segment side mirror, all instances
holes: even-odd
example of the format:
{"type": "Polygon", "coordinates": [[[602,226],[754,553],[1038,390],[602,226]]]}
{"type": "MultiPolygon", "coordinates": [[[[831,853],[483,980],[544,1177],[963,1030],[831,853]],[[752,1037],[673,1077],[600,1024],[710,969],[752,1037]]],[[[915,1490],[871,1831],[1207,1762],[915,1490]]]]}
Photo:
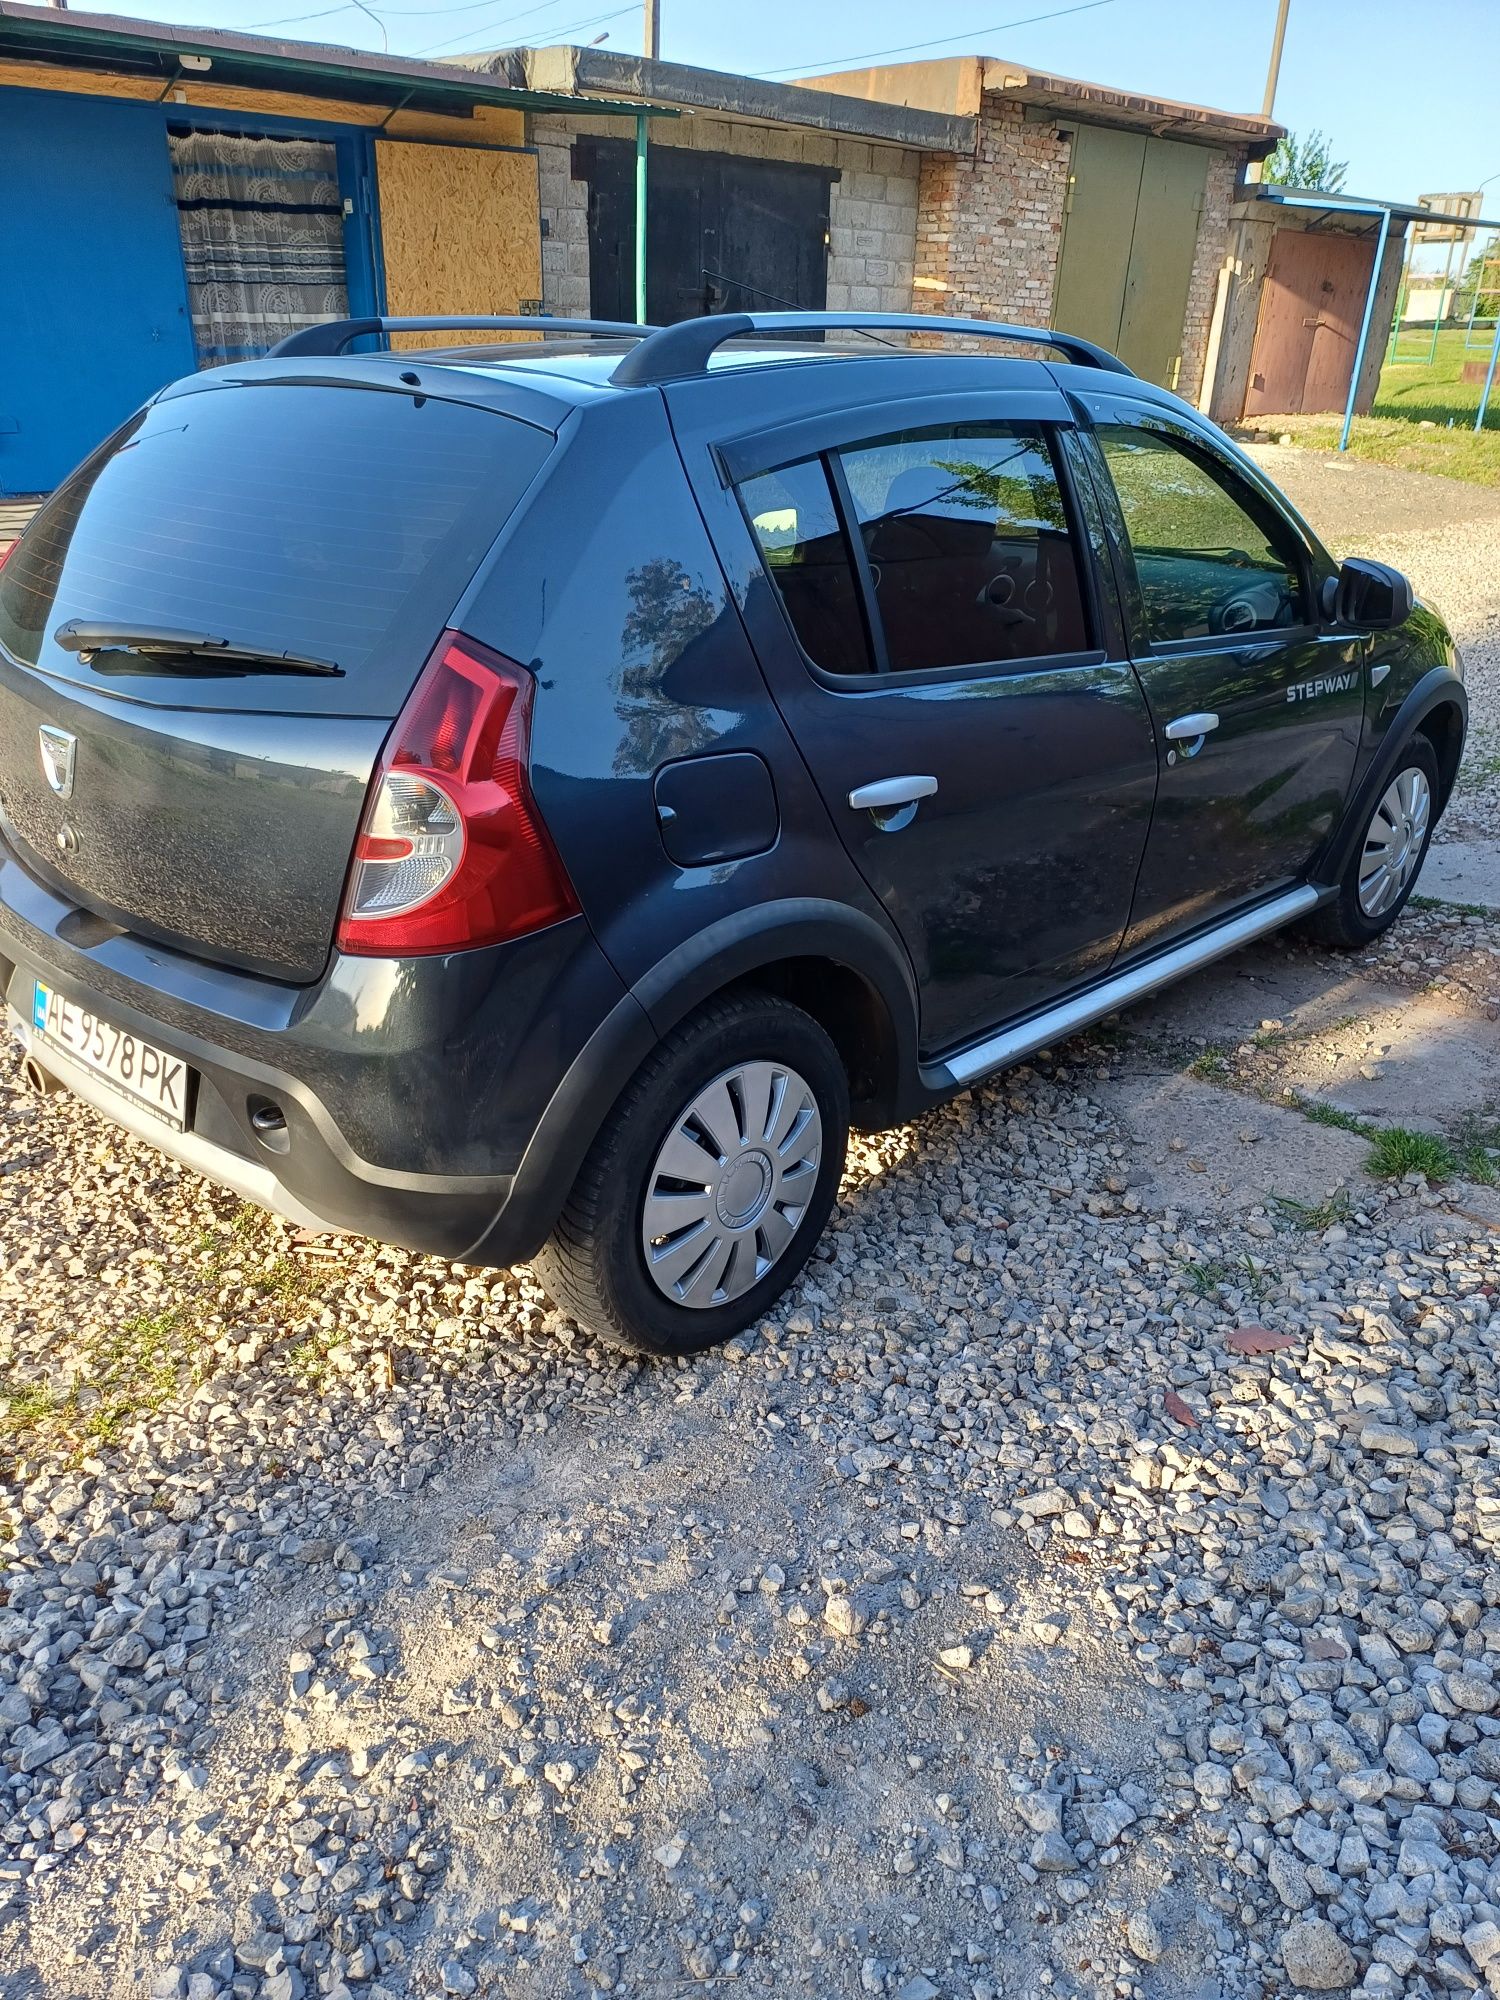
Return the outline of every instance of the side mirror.
{"type": "Polygon", "coordinates": [[[1411,583],[1399,570],[1374,560],[1352,557],[1344,562],[1330,592],[1332,615],[1341,623],[1367,630],[1389,630],[1401,626],[1412,613],[1415,600],[1411,583]]]}

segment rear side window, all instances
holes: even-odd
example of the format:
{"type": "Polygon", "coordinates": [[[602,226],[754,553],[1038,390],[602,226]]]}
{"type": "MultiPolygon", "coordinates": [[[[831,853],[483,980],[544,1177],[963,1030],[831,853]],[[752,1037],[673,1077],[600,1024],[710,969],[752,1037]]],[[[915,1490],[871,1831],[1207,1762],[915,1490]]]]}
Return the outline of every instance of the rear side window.
{"type": "Polygon", "coordinates": [[[903,433],[841,455],[870,569],[891,671],[913,671],[1024,660],[1085,650],[1087,635],[1078,565],[1048,444],[1040,433],[1002,424],[903,433]]]}
{"type": "Polygon", "coordinates": [[[833,673],[919,672],[1014,663],[1078,653],[1089,647],[1081,574],[1049,443],[1041,431],[1001,423],[909,430],[745,481],[740,492],[767,566],[803,649],[816,664],[833,673]],[[868,633],[861,574],[872,598],[868,633]],[[848,523],[839,502],[839,486],[847,495],[848,523]]]}
{"type": "Polygon", "coordinates": [[[1146,638],[1154,644],[1290,627],[1307,621],[1306,595],[1297,540],[1290,529],[1254,491],[1226,468],[1161,433],[1125,424],[1103,424],[1096,432],[1118,498],[1135,562],[1146,638]]]}
{"type": "Polygon", "coordinates": [[[856,578],[823,461],[811,460],[748,480],[741,488],[741,497],[764,558],[803,650],[817,665],[834,674],[864,674],[872,670],[856,578]]]}
{"type": "Polygon", "coordinates": [[[51,634],[66,619],[100,620],[126,630],[160,626],[209,633],[241,645],[329,660],[346,670],[354,697],[379,694],[385,665],[408,684],[490,544],[553,445],[551,434],[507,416],[433,399],[379,391],[297,385],[210,388],[149,407],[79,469],[39,512],[0,577],[0,645],[22,663],[77,675],[77,657],[53,645],[51,634]]]}

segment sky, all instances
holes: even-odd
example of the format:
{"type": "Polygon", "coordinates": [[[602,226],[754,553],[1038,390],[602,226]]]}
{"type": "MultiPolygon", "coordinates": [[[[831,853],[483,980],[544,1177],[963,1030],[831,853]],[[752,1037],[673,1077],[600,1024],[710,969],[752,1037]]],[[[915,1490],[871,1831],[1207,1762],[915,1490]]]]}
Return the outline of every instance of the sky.
{"type": "MultiPolygon", "coordinates": [[[[1012,59],[1053,73],[1233,110],[1259,111],[1272,39],[1277,0],[965,0],[859,0],[659,0],[663,57],[714,68],[790,79],[874,60],[907,61],[973,52],[1012,59]]],[[[1298,133],[1321,127],[1348,168],[1347,191],[1408,202],[1425,193],[1473,189],[1492,177],[1493,205],[1500,210],[1500,0],[1292,0],[1275,116],[1298,133]]],[[[639,53],[642,9],[605,0],[366,0],[376,16],[329,0],[77,0],[98,10],[205,26],[246,29],[379,51],[383,32],[393,53],[451,55],[528,43],[604,40],[604,48],[639,53]]]]}

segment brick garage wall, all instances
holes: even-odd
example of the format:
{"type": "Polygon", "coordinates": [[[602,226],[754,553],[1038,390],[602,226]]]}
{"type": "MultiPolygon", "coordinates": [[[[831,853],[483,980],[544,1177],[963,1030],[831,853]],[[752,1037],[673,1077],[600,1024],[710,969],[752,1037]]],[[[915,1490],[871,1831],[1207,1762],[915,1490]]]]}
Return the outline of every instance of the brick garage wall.
{"type": "Polygon", "coordinates": [[[1050,321],[1059,257],[1068,174],[1068,143],[1051,124],[1026,122],[1021,106],[986,96],[980,113],[978,146],[973,157],[925,154],[921,162],[914,299],[916,310],[960,315],[972,313],[1043,327],[1050,321]]]}
{"type": "MultiPolygon", "coordinates": [[[[831,187],[827,299],[828,310],[910,311],[916,250],[920,161],[916,152],[795,129],[755,126],[698,116],[653,123],[650,143],[834,168],[840,175],[831,187]]],[[[586,183],[572,179],[571,143],[580,136],[633,137],[624,121],[543,116],[531,120],[531,139],[538,153],[544,308],[550,312],[582,318],[590,305],[586,183]]]]}
{"type": "Polygon", "coordinates": [[[1214,151],[1209,157],[1201,215],[1185,313],[1177,393],[1195,404],[1199,400],[1220,274],[1229,253],[1230,213],[1242,164],[1241,156],[1214,151]]]}

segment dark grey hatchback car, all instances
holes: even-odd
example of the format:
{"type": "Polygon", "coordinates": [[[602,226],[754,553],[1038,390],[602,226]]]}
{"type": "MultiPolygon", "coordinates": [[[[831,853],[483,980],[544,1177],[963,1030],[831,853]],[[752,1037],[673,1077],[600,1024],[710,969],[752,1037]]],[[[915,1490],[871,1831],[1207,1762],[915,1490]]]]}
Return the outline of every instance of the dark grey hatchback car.
{"type": "Polygon", "coordinates": [[[1213,425],[1082,340],[963,321],[756,314],[647,329],[484,321],[439,324],[530,329],[530,342],[421,352],[347,351],[407,322],[342,322],[164,390],[52,495],[0,571],[0,978],[33,1088],[65,1086],[204,1175],[304,1225],[363,1232],[475,1265],[535,1258],[545,1286],[584,1326],[641,1350],[680,1354],[727,1337],[765,1311],[803,1264],[834,1202],[849,1127],[895,1123],[1261,933],[1307,918],[1334,944],[1363,945],[1398,915],[1455,780],[1468,708],[1453,641],[1395,571],[1331,558],[1288,503],[1213,425]],[[974,347],[1028,339],[1060,362],[974,347]]]}

